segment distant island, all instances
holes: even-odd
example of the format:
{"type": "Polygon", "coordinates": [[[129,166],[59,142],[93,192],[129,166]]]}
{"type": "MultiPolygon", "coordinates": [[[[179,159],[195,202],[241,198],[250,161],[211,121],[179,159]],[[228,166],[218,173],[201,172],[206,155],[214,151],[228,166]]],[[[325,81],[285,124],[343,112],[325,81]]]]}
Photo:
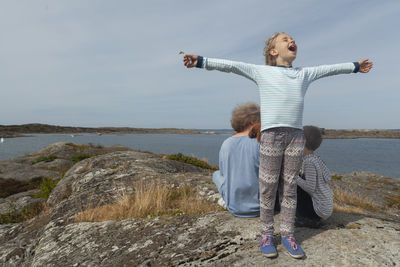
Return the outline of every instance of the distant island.
{"type": "MultiPolygon", "coordinates": [[[[12,125],[0,125],[0,137],[8,138],[19,137],[29,134],[51,134],[55,133],[62,134],[70,134],[87,133],[103,135],[104,134],[216,134],[219,132],[213,131],[203,131],[192,129],[164,128],[143,128],[121,127],[82,127],[60,126],[36,123],[34,124],[12,125]]],[[[400,139],[400,130],[382,129],[359,129],[343,130],[327,129],[321,128],[324,138],[329,139],[343,139],[366,138],[383,138],[400,139]]]]}
{"type": "Polygon", "coordinates": [[[370,129],[372,130],[366,129],[360,129],[342,130],[326,129],[322,128],[321,131],[323,135],[323,138],[328,139],[343,139],[366,138],[381,138],[400,139],[400,130],[390,129],[385,130],[383,129],[370,129]]]}
{"type": "Polygon", "coordinates": [[[0,137],[9,138],[15,137],[19,137],[23,136],[27,134],[75,134],[79,133],[104,134],[199,134],[203,132],[188,129],[166,128],[142,128],[120,127],[100,127],[96,128],[86,127],[57,126],[56,125],[40,124],[36,123],[34,124],[12,125],[0,125],[0,137]]]}

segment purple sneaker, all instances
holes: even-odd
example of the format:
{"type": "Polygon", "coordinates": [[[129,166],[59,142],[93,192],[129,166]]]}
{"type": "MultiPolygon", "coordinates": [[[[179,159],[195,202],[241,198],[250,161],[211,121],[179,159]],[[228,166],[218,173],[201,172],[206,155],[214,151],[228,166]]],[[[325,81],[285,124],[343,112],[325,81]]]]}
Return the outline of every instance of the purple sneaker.
{"type": "Polygon", "coordinates": [[[277,251],[274,245],[272,236],[262,235],[260,238],[260,249],[263,255],[270,258],[278,256],[277,255],[277,251]]]}
{"type": "Polygon", "coordinates": [[[282,242],[288,251],[289,254],[294,258],[299,259],[304,257],[304,252],[300,246],[301,245],[297,244],[293,236],[287,236],[282,238],[282,242]]]}

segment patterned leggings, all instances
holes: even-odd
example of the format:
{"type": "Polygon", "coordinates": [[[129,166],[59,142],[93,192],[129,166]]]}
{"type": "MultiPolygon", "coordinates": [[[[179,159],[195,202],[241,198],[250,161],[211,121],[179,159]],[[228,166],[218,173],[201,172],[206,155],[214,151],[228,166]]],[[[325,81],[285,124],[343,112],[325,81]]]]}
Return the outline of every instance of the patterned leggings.
{"type": "Polygon", "coordinates": [[[274,208],[279,178],[283,184],[283,194],[281,202],[280,222],[280,230],[281,236],[293,235],[297,198],[297,190],[296,177],[298,174],[301,166],[305,141],[302,129],[283,127],[278,127],[265,130],[261,132],[261,141],[259,178],[261,233],[264,235],[273,235],[274,231],[274,208]]]}

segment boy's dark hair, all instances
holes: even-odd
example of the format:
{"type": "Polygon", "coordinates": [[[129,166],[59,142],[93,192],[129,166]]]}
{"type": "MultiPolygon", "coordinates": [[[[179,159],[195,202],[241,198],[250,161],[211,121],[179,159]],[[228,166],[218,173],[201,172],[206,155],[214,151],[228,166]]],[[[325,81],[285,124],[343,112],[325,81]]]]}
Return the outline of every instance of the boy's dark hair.
{"type": "Polygon", "coordinates": [[[319,147],[322,142],[322,136],[321,132],[319,128],[315,126],[304,126],[303,129],[306,142],[305,147],[310,150],[314,151],[319,148],[319,147]]]}
{"type": "Polygon", "coordinates": [[[260,121],[260,108],[258,104],[251,102],[241,105],[237,106],[232,112],[231,125],[233,129],[237,132],[241,132],[247,129],[254,124],[260,121]]]}

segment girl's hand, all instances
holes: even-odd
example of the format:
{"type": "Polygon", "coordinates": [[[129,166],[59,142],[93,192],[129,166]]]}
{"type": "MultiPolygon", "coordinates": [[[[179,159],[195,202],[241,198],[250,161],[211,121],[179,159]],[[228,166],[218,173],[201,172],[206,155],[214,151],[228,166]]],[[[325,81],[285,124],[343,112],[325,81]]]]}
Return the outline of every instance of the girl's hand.
{"type": "Polygon", "coordinates": [[[373,63],[372,62],[368,62],[368,59],[362,59],[364,60],[360,60],[359,63],[360,65],[359,72],[364,73],[365,73],[369,72],[373,65],[373,63]]]}
{"type": "Polygon", "coordinates": [[[184,65],[188,68],[196,67],[197,63],[197,55],[191,55],[185,54],[184,57],[183,62],[184,60],[184,65]]]}

